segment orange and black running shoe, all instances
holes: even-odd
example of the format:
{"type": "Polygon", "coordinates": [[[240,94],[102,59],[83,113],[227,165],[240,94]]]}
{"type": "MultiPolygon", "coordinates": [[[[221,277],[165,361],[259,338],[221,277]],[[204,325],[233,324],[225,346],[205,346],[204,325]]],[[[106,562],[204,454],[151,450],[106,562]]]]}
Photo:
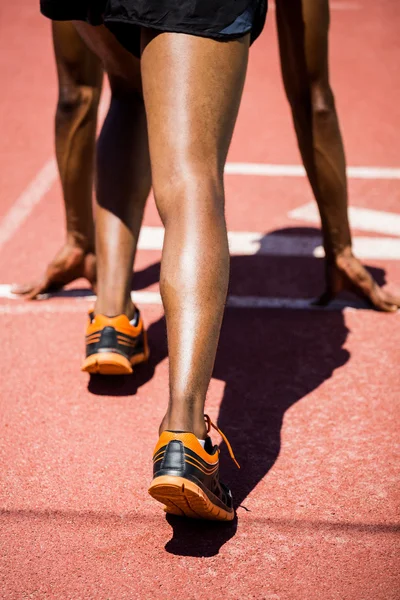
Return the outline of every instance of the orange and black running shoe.
{"type": "MultiPolygon", "coordinates": [[[[154,451],[153,460],[153,480],[149,489],[150,495],[158,501],[164,504],[167,513],[199,519],[227,521],[232,520],[235,514],[231,492],[219,479],[219,447],[213,445],[210,437],[206,437],[204,449],[193,433],[176,431],[164,431],[161,435],[154,451]]],[[[209,417],[205,416],[209,431],[212,426],[221,434],[235,463],[239,467],[229,443],[223,434],[211,421],[209,417]]]]}
{"type": "Polygon", "coordinates": [[[126,315],[121,315],[114,317],[108,317],[100,314],[96,315],[89,313],[89,322],[86,333],[86,358],[82,366],[82,371],[94,374],[116,375],[132,373],[133,366],[147,360],[149,356],[149,351],[146,334],[139,311],[137,309],[135,316],[130,322],[126,315]]]}

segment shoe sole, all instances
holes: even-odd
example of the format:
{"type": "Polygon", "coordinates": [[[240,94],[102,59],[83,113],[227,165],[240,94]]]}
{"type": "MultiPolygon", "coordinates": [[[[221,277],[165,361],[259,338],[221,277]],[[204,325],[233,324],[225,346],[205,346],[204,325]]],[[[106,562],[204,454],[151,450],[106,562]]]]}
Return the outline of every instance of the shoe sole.
{"type": "Polygon", "coordinates": [[[81,368],[82,371],[92,374],[111,375],[125,375],[130,374],[134,371],[132,367],[148,360],[149,356],[149,351],[146,332],[144,335],[144,353],[134,355],[130,360],[125,357],[115,352],[102,352],[94,354],[86,358],[81,368]]]}
{"type": "Polygon", "coordinates": [[[231,521],[234,517],[234,510],[230,511],[225,510],[214,504],[207,496],[201,488],[188,479],[176,476],[159,476],[154,479],[148,491],[151,496],[156,500],[165,505],[164,509],[166,513],[197,519],[224,521],[231,521]]]}

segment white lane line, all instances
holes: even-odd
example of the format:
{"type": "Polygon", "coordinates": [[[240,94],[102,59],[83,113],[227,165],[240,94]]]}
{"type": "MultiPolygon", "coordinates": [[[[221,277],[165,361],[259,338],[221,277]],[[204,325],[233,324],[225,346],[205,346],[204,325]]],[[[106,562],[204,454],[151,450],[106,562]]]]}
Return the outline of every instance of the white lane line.
{"type": "MultiPolygon", "coordinates": [[[[400,214],[390,212],[354,207],[349,207],[349,211],[350,223],[352,228],[382,234],[400,236],[400,214]]],[[[302,220],[314,223],[319,223],[320,219],[316,205],[312,202],[295,209],[287,215],[293,219],[302,220]]]]}
{"type": "MultiPolygon", "coordinates": [[[[48,160],[39,172],[13,204],[0,223],[0,250],[29,216],[35,207],[49,190],[57,179],[57,169],[56,162],[53,158],[48,160]]],[[[305,177],[305,169],[300,165],[287,165],[237,162],[239,163],[226,163],[225,174],[240,175],[279,177],[305,177]]],[[[347,171],[349,178],[374,179],[400,179],[400,168],[374,167],[348,167],[347,171]]],[[[102,95],[99,110],[99,122],[103,120],[108,108],[110,97],[110,90],[106,87],[102,95]]],[[[350,3],[339,3],[343,6],[350,3]]]]}
{"type": "MultiPolygon", "coordinates": [[[[323,311],[330,310],[337,311],[359,309],[369,309],[362,301],[348,302],[336,300],[326,308],[311,305],[314,299],[306,298],[265,297],[253,296],[229,296],[227,300],[227,307],[238,309],[274,309],[323,311]]],[[[23,301],[0,304],[0,315],[64,313],[85,313],[88,303],[95,301],[95,296],[90,294],[81,296],[69,297],[69,301],[65,301],[68,297],[61,294],[54,294],[53,298],[59,298],[60,301],[52,300],[23,301]],[[61,300],[64,296],[64,301],[61,300]]],[[[153,306],[158,306],[162,305],[160,293],[156,292],[144,292],[132,292],[132,299],[140,306],[148,305],[153,306]]],[[[11,297],[3,295],[2,298],[11,297]]],[[[1,288],[7,287],[2,284],[1,288]]]]}
{"type": "Polygon", "coordinates": [[[17,199],[3,218],[0,224],[0,250],[4,245],[14,234],[47,192],[50,190],[57,177],[57,167],[55,159],[50,159],[43,167],[23,192],[17,199]]]}
{"type": "MultiPolygon", "coordinates": [[[[353,249],[355,254],[359,259],[396,260],[400,260],[400,239],[386,238],[353,236],[353,249]]],[[[322,246],[314,250],[313,255],[316,257],[323,257],[325,253],[322,246]]]]}
{"type": "MultiPolygon", "coordinates": [[[[57,179],[57,169],[54,157],[47,162],[15,202],[0,223],[0,250],[13,235],[28,217],[35,207],[49,190],[57,179]]],[[[305,177],[305,172],[301,165],[288,165],[248,163],[227,163],[225,171],[227,175],[241,175],[277,177],[305,177]]],[[[349,167],[347,172],[350,178],[369,179],[400,179],[400,168],[370,167],[349,167]]],[[[101,103],[100,110],[101,115],[105,114],[109,100],[109,94],[105,93],[101,103]]]]}
{"type": "MultiPolygon", "coordinates": [[[[324,256],[321,237],[317,235],[313,236],[290,235],[284,234],[265,234],[257,232],[228,232],[230,255],[257,255],[276,256],[313,256],[319,258],[324,256]]],[[[368,237],[355,237],[353,240],[354,250],[359,258],[365,259],[400,260],[400,239],[368,237]]],[[[164,229],[160,227],[143,227],[139,238],[138,249],[143,250],[162,250],[164,236],[164,229]]],[[[315,214],[319,220],[318,214],[315,209],[315,214]]]]}
{"type": "MultiPolygon", "coordinates": [[[[23,301],[22,305],[40,306],[46,304],[43,300],[51,298],[56,298],[70,300],[82,305],[82,303],[88,301],[92,302],[96,300],[96,297],[90,289],[68,289],[53,293],[41,295],[37,301],[23,301]]],[[[132,292],[132,298],[136,299],[139,297],[142,304],[161,304],[161,297],[159,292],[139,291],[141,292],[132,292]]],[[[21,301],[21,297],[14,294],[11,291],[12,286],[9,284],[0,284],[0,299],[9,299],[15,301],[21,301]]]]}
{"type": "MultiPolygon", "coordinates": [[[[306,174],[304,167],[300,165],[285,165],[273,164],[237,162],[239,163],[226,163],[225,174],[238,175],[262,176],[277,177],[304,177],[306,174]]],[[[347,174],[349,178],[360,179],[373,179],[396,180],[400,179],[400,168],[378,167],[367,167],[361,166],[359,167],[347,167],[347,174]]]]}
{"type": "MultiPolygon", "coordinates": [[[[58,171],[55,158],[51,158],[45,164],[13,204],[0,223],[0,251],[4,245],[15,233],[32,212],[35,207],[51,188],[57,179],[58,175],[58,171]]],[[[107,112],[110,96],[109,90],[105,89],[100,103],[99,112],[99,119],[102,120],[107,112]]]]}

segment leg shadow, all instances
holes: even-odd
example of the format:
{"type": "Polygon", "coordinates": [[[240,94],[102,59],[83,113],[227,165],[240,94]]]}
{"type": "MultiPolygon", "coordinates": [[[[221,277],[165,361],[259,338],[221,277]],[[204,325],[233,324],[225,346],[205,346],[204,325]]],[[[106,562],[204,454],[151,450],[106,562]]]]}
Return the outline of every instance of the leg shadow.
{"type": "MultiPolygon", "coordinates": [[[[225,389],[219,412],[218,424],[231,443],[241,467],[238,473],[225,448],[221,445],[221,477],[231,487],[239,519],[244,510],[251,512],[251,503],[248,496],[274,465],[281,450],[281,431],[284,415],[289,408],[315,390],[348,361],[351,355],[344,347],[348,333],[342,311],[302,310],[228,309],[225,314],[213,376],[225,382],[225,389]]],[[[231,278],[230,293],[237,295],[296,297],[319,296],[324,285],[324,262],[309,256],[273,256],[265,255],[239,256],[231,258],[231,278]]],[[[177,517],[167,517],[174,535],[165,548],[170,553],[187,556],[212,556],[218,554],[222,545],[235,535],[238,524],[192,523],[177,517]]],[[[319,231],[311,228],[293,230],[294,235],[315,235],[315,248],[320,244],[319,231]]],[[[368,269],[381,285],[385,279],[384,272],[379,269],[368,269]]],[[[289,235],[292,229],[273,233],[289,235]]]]}

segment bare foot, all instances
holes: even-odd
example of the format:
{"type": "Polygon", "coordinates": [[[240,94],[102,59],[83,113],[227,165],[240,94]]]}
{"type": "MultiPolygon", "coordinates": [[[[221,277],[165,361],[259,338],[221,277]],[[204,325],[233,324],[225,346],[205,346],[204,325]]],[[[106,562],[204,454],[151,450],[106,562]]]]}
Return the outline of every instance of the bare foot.
{"type": "Polygon", "coordinates": [[[337,256],[333,263],[327,263],[326,268],[326,289],[322,296],[317,300],[316,304],[322,306],[327,306],[341,291],[349,291],[354,293],[361,298],[370,302],[376,310],[387,312],[395,312],[400,306],[400,295],[394,294],[379,286],[370,274],[356,257],[352,254],[351,249],[347,249],[337,256]]]}
{"type": "Polygon", "coordinates": [[[70,243],[66,243],[57,254],[48,266],[44,275],[40,280],[34,283],[17,285],[13,286],[12,293],[26,297],[28,299],[36,299],[38,295],[53,291],[59,290],[69,283],[81,277],[86,278],[94,289],[96,285],[96,260],[94,252],[86,251],[80,247],[70,243]]]}

